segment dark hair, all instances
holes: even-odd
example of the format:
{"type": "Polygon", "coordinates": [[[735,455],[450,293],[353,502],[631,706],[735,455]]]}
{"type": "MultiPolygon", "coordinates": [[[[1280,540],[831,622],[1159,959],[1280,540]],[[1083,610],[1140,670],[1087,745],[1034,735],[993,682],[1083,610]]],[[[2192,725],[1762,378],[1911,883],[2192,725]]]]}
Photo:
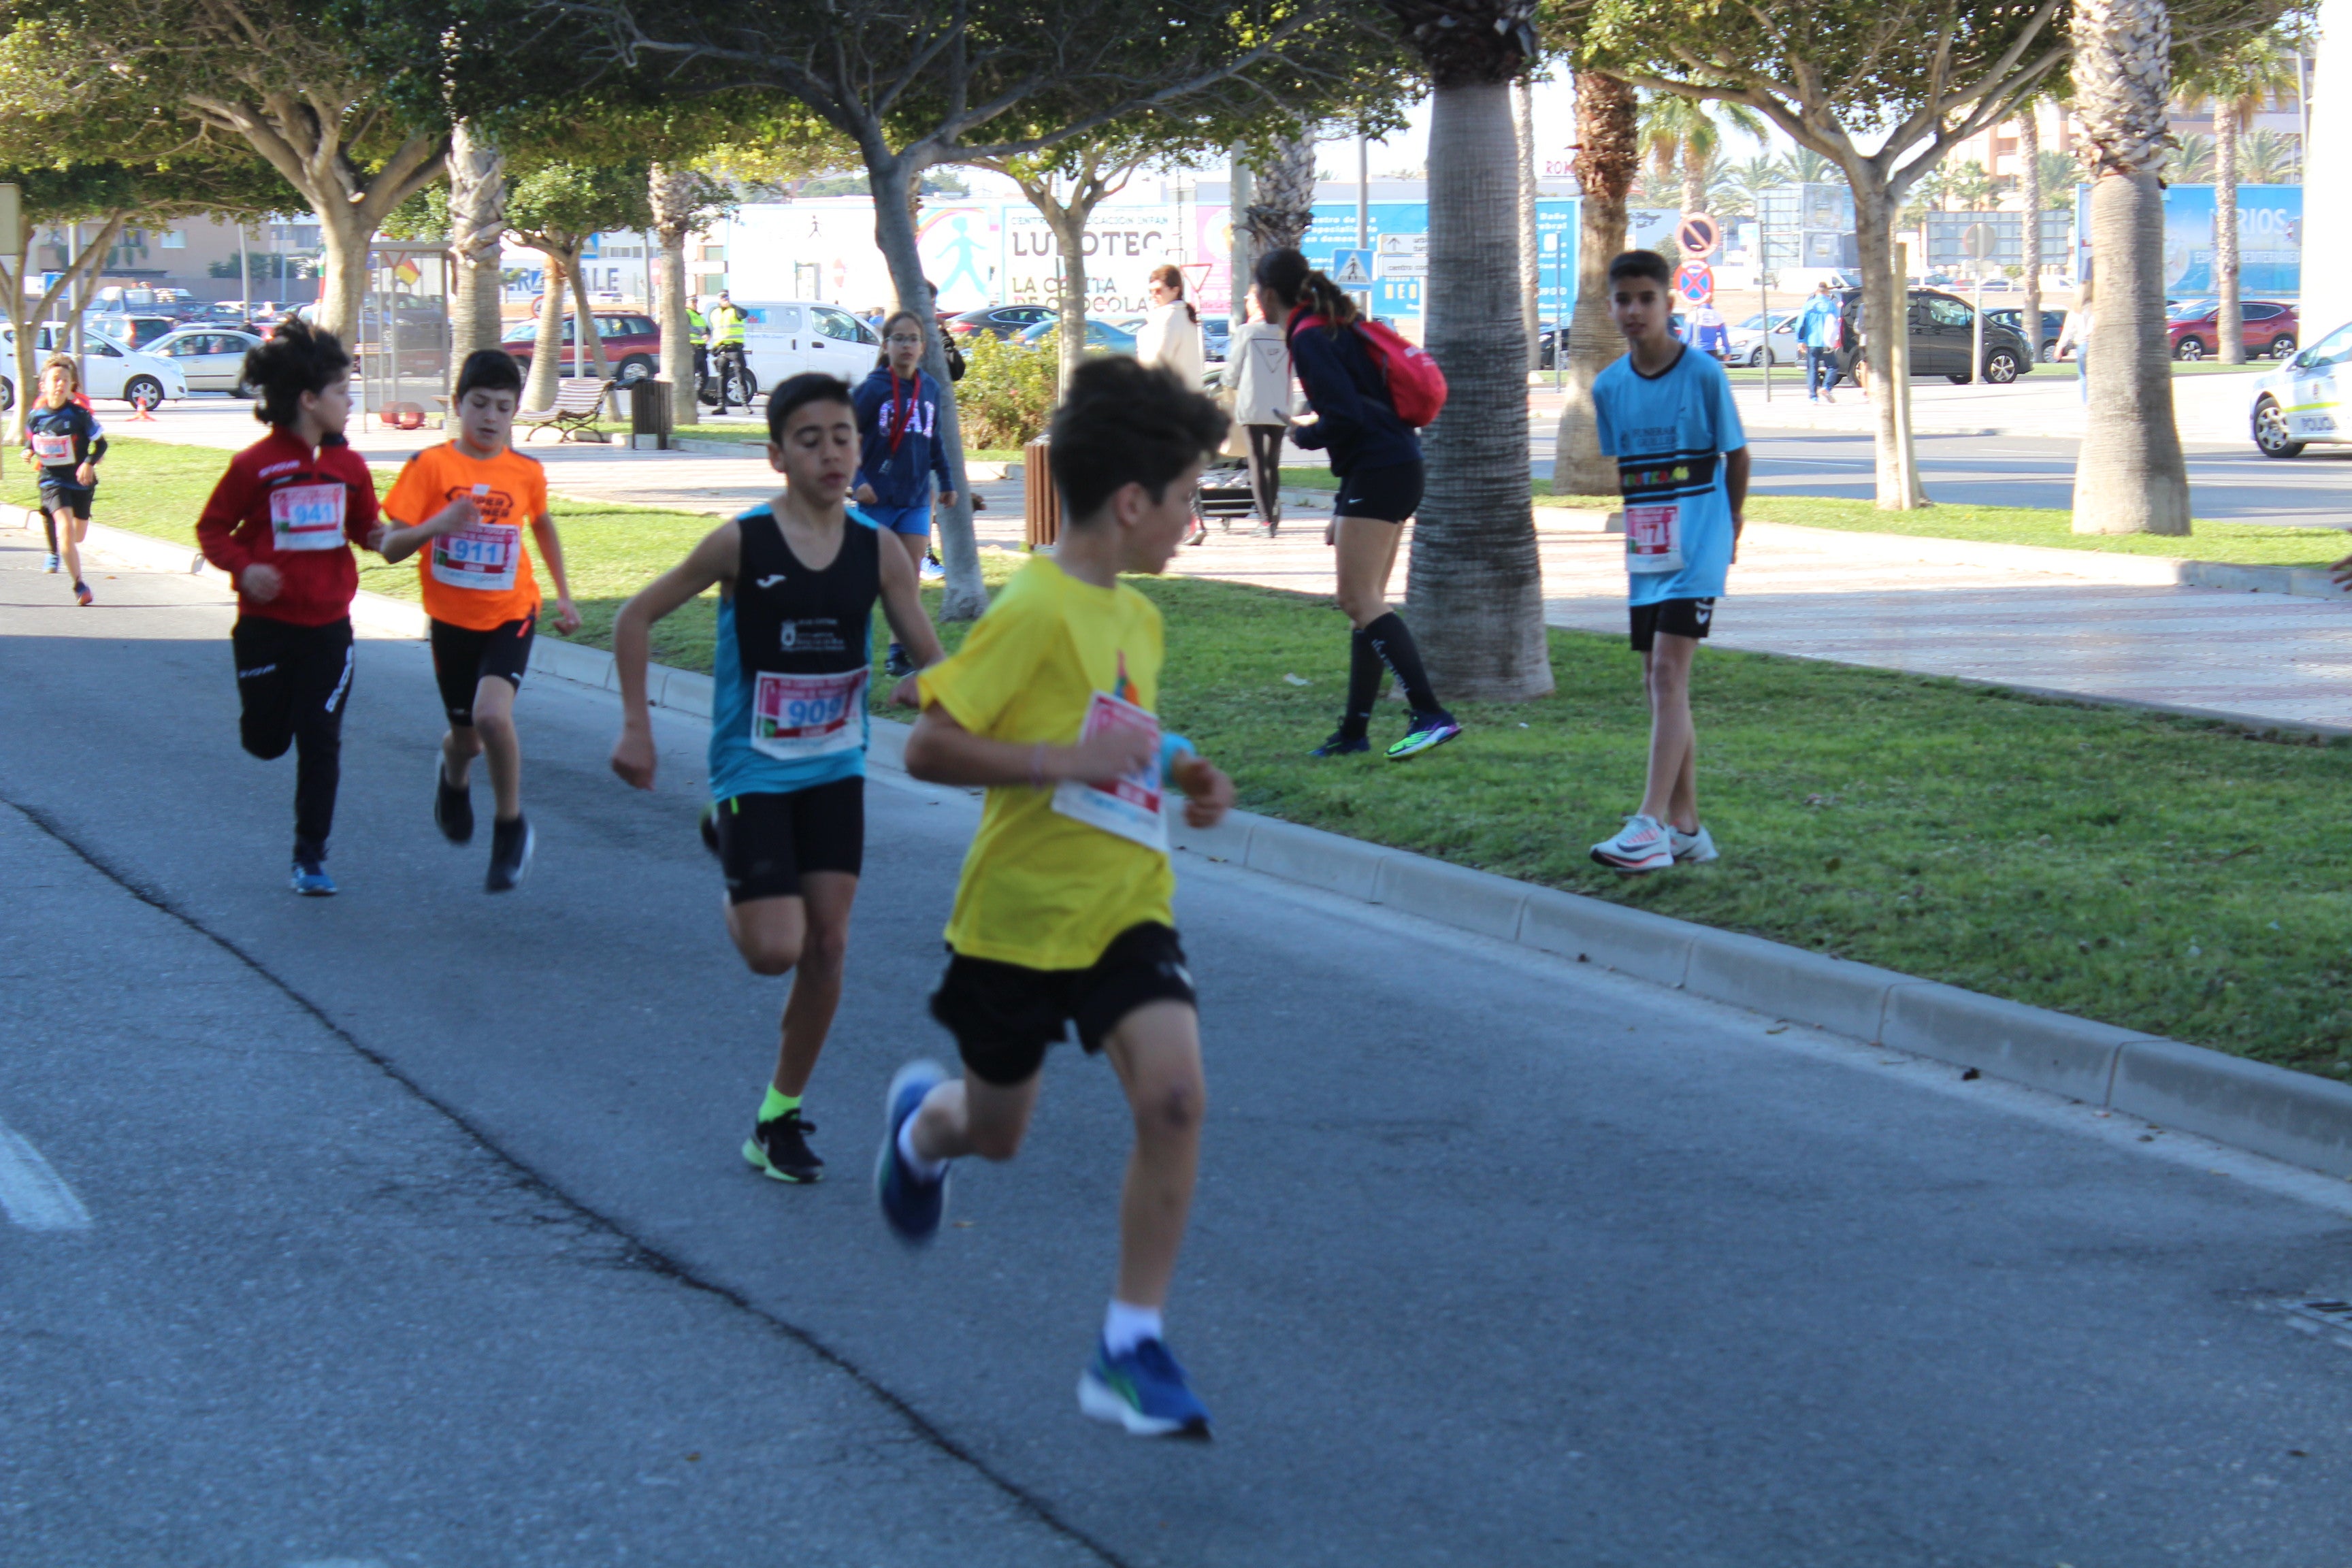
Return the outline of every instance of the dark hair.
{"type": "Polygon", "coordinates": [[[1160,283],[1172,289],[1178,300],[1184,303],[1190,319],[1195,322],[1199,321],[1199,312],[1185,297],[1185,284],[1181,272],[1173,265],[1164,264],[1150,273],[1150,280],[1160,283]]]}
{"type": "Polygon", "coordinates": [[[1050,425],[1051,467],[1067,521],[1081,523],[1094,517],[1115,492],[1129,482],[1142,484],[1156,502],[1163,499],[1170,483],[1223,443],[1231,421],[1207,395],[1187,388],[1171,370],[1146,366],[1124,355],[1087,359],[1073,375],[1067,394],[1050,425]]]}
{"type": "Polygon", "coordinates": [[[1654,251],[1638,249],[1622,252],[1610,262],[1606,276],[1611,285],[1628,279],[1651,279],[1663,285],[1670,285],[1673,275],[1672,268],[1664,257],[1654,251]]]}
{"type": "Polygon", "coordinates": [[[255,406],[256,418],[276,428],[289,428],[299,423],[302,393],[320,394],[349,376],[352,359],[336,336],[299,317],[288,317],[267,341],[247,352],[241,371],[241,381],[261,392],[255,406]]]}
{"type": "Polygon", "coordinates": [[[520,363],[503,349],[481,349],[469,353],[462,363],[452,401],[461,400],[473,390],[509,391],[520,395],[525,384],[520,363]]]}
{"type": "Polygon", "coordinates": [[[915,310],[901,308],[887,316],[881,325],[881,334],[886,341],[893,325],[901,320],[912,321],[928,341],[929,333],[923,318],[915,310]]]}
{"type": "Polygon", "coordinates": [[[1256,262],[1253,274],[1255,283],[1271,290],[1285,304],[1295,309],[1302,304],[1326,320],[1326,331],[1334,336],[1340,328],[1353,324],[1360,318],[1354,300],[1321,271],[1312,269],[1301,251],[1286,247],[1268,252],[1256,262]]]}
{"type": "Polygon", "coordinates": [[[826,401],[855,408],[850,388],[844,380],[818,372],[804,372],[790,377],[773,386],[768,402],[767,420],[771,442],[781,445],[785,426],[792,414],[810,404],[826,401]]]}

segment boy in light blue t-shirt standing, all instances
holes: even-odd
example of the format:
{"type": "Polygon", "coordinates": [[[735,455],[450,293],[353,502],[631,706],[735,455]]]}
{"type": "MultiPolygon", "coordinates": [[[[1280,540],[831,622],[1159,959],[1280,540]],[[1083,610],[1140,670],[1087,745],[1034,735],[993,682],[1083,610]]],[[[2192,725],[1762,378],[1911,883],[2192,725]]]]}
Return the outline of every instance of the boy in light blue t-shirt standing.
{"type": "Polygon", "coordinates": [[[1611,315],[1628,342],[1628,353],[1595,378],[1593,396],[1601,450],[1618,460],[1626,528],[1632,647],[1642,655],[1653,722],[1645,789],[1640,809],[1618,834],[1592,847],[1595,861],[1622,873],[1642,873],[1717,858],[1717,847],[1697,816],[1695,789],[1696,735],[1689,702],[1689,671],[1736,553],[1749,473],[1749,456],[1726,372],[1717,362],[1676,342],[1671,328],[1670,266],[1656,253],[1632,250],[1614,258],[1608,270],[1611,315]]]}

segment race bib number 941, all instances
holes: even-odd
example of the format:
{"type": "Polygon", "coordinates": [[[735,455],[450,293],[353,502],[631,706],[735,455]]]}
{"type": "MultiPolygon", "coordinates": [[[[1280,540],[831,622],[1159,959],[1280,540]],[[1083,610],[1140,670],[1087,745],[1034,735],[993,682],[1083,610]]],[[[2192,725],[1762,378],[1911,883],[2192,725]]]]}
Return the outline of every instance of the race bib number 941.
{"type": "Polygon", "coordinates": [[[272,491],[269,498],[273,541],[277,550],[283,552],[309,552],[331,550],[343,546],[346,493],[341,482],[287,486],[272,491]]]}
{"type": "Polygon", "coordinates": [[[750,740],[754,751],[782,760],[801,760],[858,748],[864,741],[863,719],[868,670],[860,668],[816,675],[759,671],[753,699],[750,740]]]}

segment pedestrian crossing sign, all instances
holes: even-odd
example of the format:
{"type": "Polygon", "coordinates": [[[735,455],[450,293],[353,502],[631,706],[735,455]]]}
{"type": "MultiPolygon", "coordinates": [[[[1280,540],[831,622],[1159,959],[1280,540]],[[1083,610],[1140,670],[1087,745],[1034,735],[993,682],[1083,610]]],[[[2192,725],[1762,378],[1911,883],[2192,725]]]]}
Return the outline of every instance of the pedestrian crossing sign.
{"type": "Polygon", "coordinates": [[[1373,267],[1374,252],[1369,248],[1346,248],[1334,250],[1330,275],[1332,281],[1344,290],[1370,289],[1375,281],[1373,267]]]}

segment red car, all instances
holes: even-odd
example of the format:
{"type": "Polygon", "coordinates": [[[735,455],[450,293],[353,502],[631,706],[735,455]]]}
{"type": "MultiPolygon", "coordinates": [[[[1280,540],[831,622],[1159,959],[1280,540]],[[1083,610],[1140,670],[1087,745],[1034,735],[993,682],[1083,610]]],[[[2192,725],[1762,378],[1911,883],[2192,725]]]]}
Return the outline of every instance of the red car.
{"type": "MultiPolygon", "coordinates": [[[[629,311],[599,311],[594,315],[613,378],[623,384],[658,374],[660,341],[657,326],[649,316],[629,311]]],[[[501,346],[527,366],[534,357],[539,327],[536,319],[513,323],[502,336],[501,346]]],[[[574,320],[568,312],[563,321],[561,357],[563,373],[571,374],[574,331],[574,320]]],[[[593,372],[593,363],[583,352],[582,359],[583,372],[593,372]]]]}
{"type": "MultiPolygon", "coordinates": [[[[2298,319],[2295,306],[2250,300],[2242,302],[2242,338],[2247,357],[2266,356],[2282,361],[2293,354],[2298,344],[2298,319]]],[[[2200,301],[2174,308],[2168,317],[2169,349],[2174,358],[2189,363],[2216,356],[2220,347],[2217,301],[2200,301]]]]}

